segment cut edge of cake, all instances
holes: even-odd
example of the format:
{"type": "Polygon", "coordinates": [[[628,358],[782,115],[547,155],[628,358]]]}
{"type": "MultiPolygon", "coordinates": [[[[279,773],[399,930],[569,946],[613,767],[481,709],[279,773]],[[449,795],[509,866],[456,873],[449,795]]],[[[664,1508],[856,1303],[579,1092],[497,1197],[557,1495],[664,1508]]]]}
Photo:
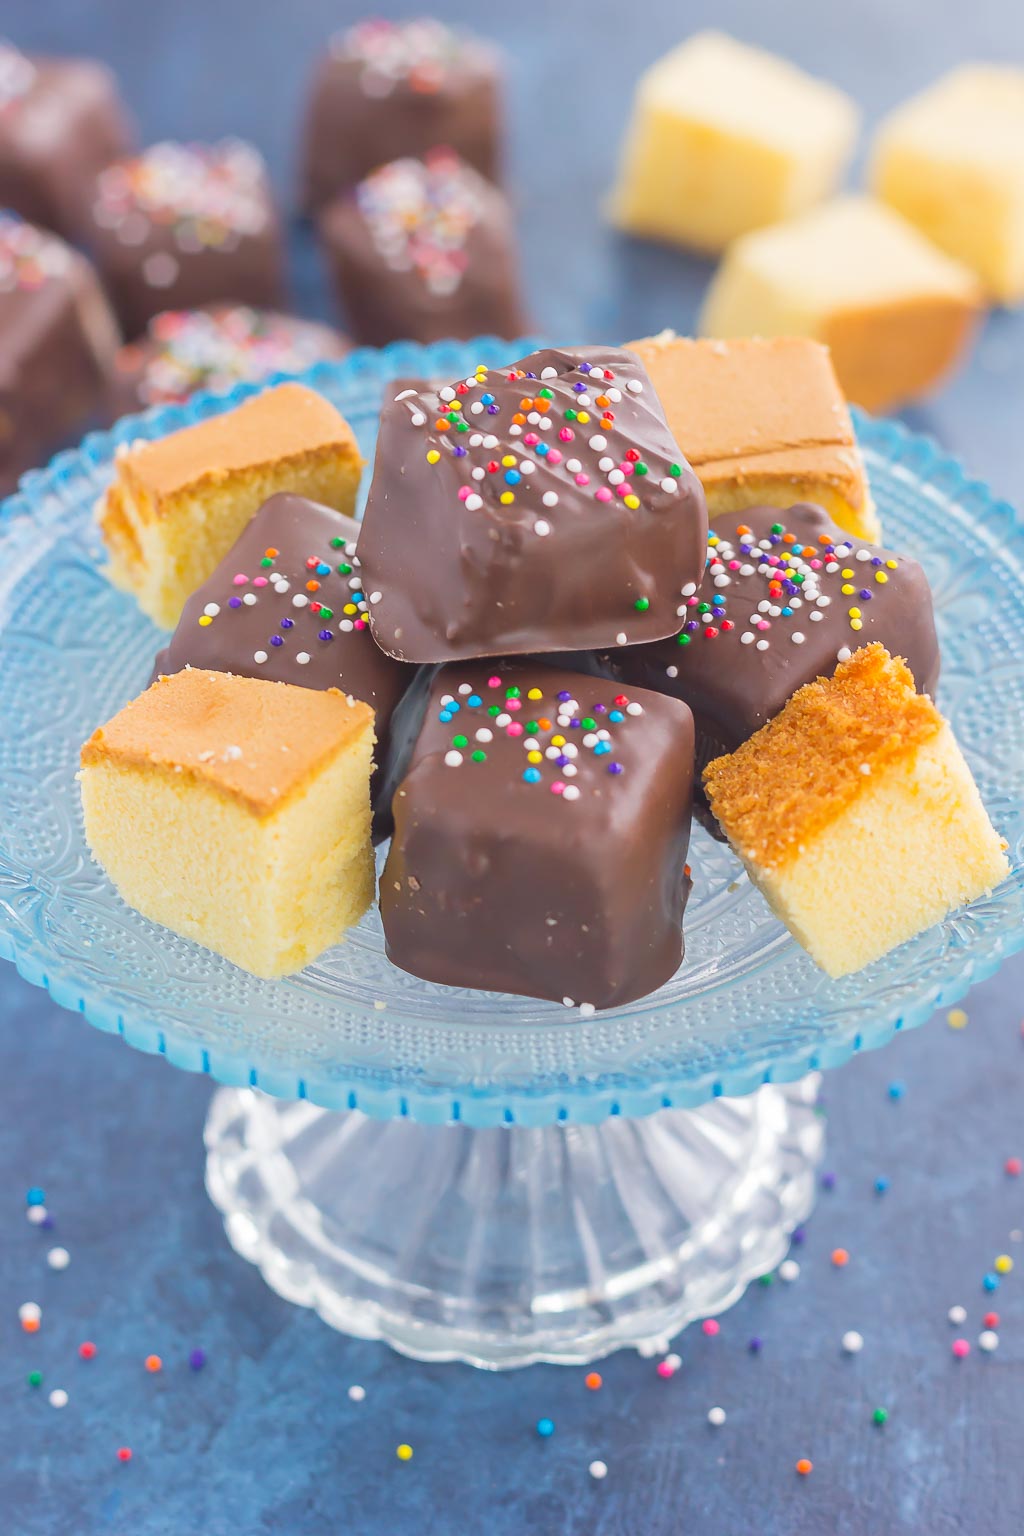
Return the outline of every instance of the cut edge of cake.
{"type": "Polygon", "coordinates": [[[1004,844],[992,826],[972,776],[951,729],[928,698],[917,693],[907,665],[876,643],[857,651],[830,679],[819,679],[798,690],[782,712],[733,753],[710,762],[703,777],[711,809],[754,884],[815,962],[834,979],[855,972],[996,886],[1010,871],[1004,844]]]}

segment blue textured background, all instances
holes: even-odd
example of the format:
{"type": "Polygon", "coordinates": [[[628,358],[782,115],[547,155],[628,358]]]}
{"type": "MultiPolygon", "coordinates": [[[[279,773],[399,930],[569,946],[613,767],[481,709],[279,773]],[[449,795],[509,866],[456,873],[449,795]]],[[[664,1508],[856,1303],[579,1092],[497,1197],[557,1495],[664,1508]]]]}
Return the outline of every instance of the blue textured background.
{"type": "MultiPolygon", "coordinates": [[[[1020,1428],[1024,1399],[1024,1183],[1002,1173],[1005,1157],[1024,1153],[1024,1047],[1020,1027],[1024,958],[968,998],[969,1028],[955,1033],[940,1021],[828,1079],[830,1192],[823,1192],[807,1232],[797,1284],[754,1289],[723,1320],[719,1338],[683,1337],[683,1370],[668,1383],[631,1353],[604,1362],[602,1391],[586,1392],[582,1372],[540,1368],[502,1377],[404,1362],[380,1346],[346,1340],[277,1298],[229,1248],[202,1187],[202,1122],[211,1087],[93,1033],[4,968],[0,973],[0,1527],[1,1536],[314,1536],[454,1533],[631,1536],[1015,1536],[1024,1526],[1020,1428]],[[960,1301],[970,1313],[962,1332],[974,1341],[990,1304],[1003,1315],[998,1353],[953,1362],[947,1307],[960,1301]],[[41,1183],[59,1224],[51,1239],[23,1221],[24,1189],[41,1183]],[[1019,1271],[988,1297],[981,1278],[999,1251],[1017,1255],[1019,1271]],[[31,1298],[45,1307],[37,1337],[19,1331],[16,1306],[31,1298]],[[43,1255],[54,1240],[72,1252],[67,1273],[49,1272],[43,1255]],[[863,1353],[844,1359],[838,1342],[849,1327],[865,1335],[863,1353]],[[197,1343],[210,1353],[205,1372],[192,1374],[185,1359],[197,1343]],[[542,1443],[531,1428],[540,1414],[556,1420],[556,1435],[542,1443]],[[609,1463],[607,1481],[593,1484],[585,1468],[595,1456],[609,1463]],[[833,1270],[828,1254],[839,1243],[852,1253],[847,1269],[833,1270]],[[811,1479],[797,1480],[792,1466],[804,1454],[816,1463],[811,1479]],[[416,1448],[412,1464],[398,1464],[393,1447],[405,1439],[416,1448]],[[713,1403],[730,1415],[717,1433],[705,1421],[713,1403]],[[56,1385],[71,1393],[63,1412],[46,1402],[56,1385]],[[158,1377],[140,1363],[153,1350],[166,1361],[158,1377]],[[76,1358],[82,1338],[98,1343],[94,1362],[76,1358]],[[878,1404],[892,1411],[884,1430],[870,1423],[878,1404]],[[41,1392],[25,1385],[33,1366],[45,1373],[41,1392]],[[908,1087],[898,1103],[886,1091],[895,1077],[908,1087]],[[129,1467],[114,1459],[119,1444],[135,1449],[129,1467]],[[358,1406],[345,1393],[354,1381],[368,1393],[358,1406]],[[765,1341],[759,1358],[745,1347],[755,1332],[765,1341]]],[[[598,212],[636,75],[652,57],[696,26],[713,22],[831,76],[861,99],[868,120],[952,63],[971,57],[1024,61],[1024,11],[1005,0],[909,0],[848,5],[719,3],[524,0],[471,15],[509,54],[510,181],[521,218],[527,287],[539,330],[608,341],[691,322],[708,270],[701,262],[623,241],[603,229],[598,212]]],[[[328,30],[361,14],[350,0],[147,0],[3,0],[0,28],[26,49],[93,52],[114,64],[147,138],[242,133],[262,146],[287,199],[297,117],[309,64],[328,30]]],[[[910,415],[1011,499],[1024,502],[1024,321],[1003,314],[990,320],[970,366],[936,401],[910,415]]],[[[295,300],[308,313],[329,313],[314,251],[294,233],[295,300]]],[[[419,7],[381,4],[385,14],[415,14],[419,7]]]]}

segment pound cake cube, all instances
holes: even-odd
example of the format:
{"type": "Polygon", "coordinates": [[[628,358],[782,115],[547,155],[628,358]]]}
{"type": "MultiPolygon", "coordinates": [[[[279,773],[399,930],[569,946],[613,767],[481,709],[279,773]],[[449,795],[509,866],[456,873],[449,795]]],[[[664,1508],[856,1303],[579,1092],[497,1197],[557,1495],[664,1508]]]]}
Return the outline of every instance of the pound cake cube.
{"type": "Polygon", "coordinates": [[[113,73],[103,64],[92,59],[28,56],[6,40],[0,40],[0,206],[18,212],[22,217],[71,239],[77,237],[95,178],[106,165],[131,150],[133,134],[113,73]]]}
{"type": "Polygon", "coordinates": [[[874,144],[870,177],[874,191],[943,249],[975,271],[991,298],[1006,305],[1024,301],[1024,68],[973,64],[958,68],[894,111],[880,126],[874,144]]]}
{"type": "Polygon", "coordinates": [[[715,337],[800,335],[814,337],[829,346],[838,378],[847,396],[869,410],[884,411],[928,393],[948,374],[966,347],[981,309],[981,293],[975,276],[965,267],[944,254],[890,207],[867,197],[847,196],[787,222],[746,235],[729,249],[712,282],[701,315],[700,332],[715,337]]]}
{"type": "Polygon", "coordinates": [[[692,719],[684,704],[639,690],[622,695],[612,683],[531,661],[457,664],[441,669],[433,683],[426,719],[394,801],[395,830],[379,891],[388,957],[413,975],[446,985],[510,992],[603,1009],[656,990],[681,962],[693,756],[692,719]]]}
{"type": "Polygon", "coordinates": [[[304,149],[305,205],[313,213],[380,165],[405,156],[419,156],[437,146],[448,146],[493,181],[499,172],[500,67],[497,53],[487,44],[432,17],[398,21],[372,17],[334,35],[317,67],[309,100],[304,149]]]}
{"type": "Polygon", "coordinates": [[[315,391],[297,383],[286,383],[249,398],[236,408],[154,441],[141,440],[118,451],[114,479],[97,507],[97,518],[109,557],[108,574],[114,584],[133,593],[143,611],[162,628],[173,629],[189,596],[211,574],[261,504],[277,491],[291,490],[349,515],[353,512],[363,463],[353,432],[338,410],[315,391]]]}
{"type": "Polygon", "coordinates": [[[0,497],[12,491],[22,473],[45,462],[50,454],[100,416],[112,374],[119,337],[114,319],[92,268],[85,259],[55,235],[27,223],[13,213],[0,210],[0,497]]]}
{"type": "Polygon", "coordinates": [[[748,231],[798,213],[829,195],[841,179],[853,147],[860,116],[852,100],[835,86],[810,76],[788,62],[717,32],[701,32],[653,64],[639,83],[612,204],[613,219],[628,232],[713,253],[748,231]]]}
{"type": "Polygon", "coordinates": [[[502,191],[448,149],[436,149],[419,158],[407,157],[380,166],[348,193],[329,204],[319,222],[320,233],[349,329],[358,343],[377,347],[402,338],[427,343],[452,337],[471,339],[484,333],[513,338],[524,331],[519,291],[515,235],[510,207],[502,191]]]}
{"type": "Polygon", "coordinates": [[[126,902],[146,917],[196,941],[259,977],[275,977],[299,970],[340,939],[373,901],[374,870],[370,836],[370,772],[374,737],[372,709],[333,690],[318,692],[289,685],[195,669],[160,679],[92,736],[82,749],[80,778],[87,844],[126,902]]]}
{"type": "Polygon", "coordinates": [[[693,339],[669,332],[628,344],[644,364],[665,411],[669,426],[704,487],[710,519],[756,506],[786,508],[800,501],[821,506],[839,527],[856,538],[876,543],[882,534],[852,423],[827,347],[807,337],[693,339]]]}
{"type": "Polygon", "coordinates": [[[876,642],[855,653],[830,679],[811,682],[794,695],[783,712],[735,753],[711,762],[704,775],[711,808],[752,879],[801,945],[831,977],[855,972],[996,886],[1010,872],[1003,843],[991,825],[973,779],[950,728],[929,699],[917,693],[906,665],[876,642]]]}
{"type": "Polygon", "coordinates": [[[649,380],[637,357],[618,348],[542,349],[507,367],[478,370],[436,391],[408,389],[383,406],[375,468],[358,543],[363,574],[370,591],[370,622],[375,639],[389,654],[407,661],[437,662],[482,656],[575,651],[658,638],[674,631],[681,587],[700,576],[705,556],[706,512],[702,488],[675,443],[649,380]]]}

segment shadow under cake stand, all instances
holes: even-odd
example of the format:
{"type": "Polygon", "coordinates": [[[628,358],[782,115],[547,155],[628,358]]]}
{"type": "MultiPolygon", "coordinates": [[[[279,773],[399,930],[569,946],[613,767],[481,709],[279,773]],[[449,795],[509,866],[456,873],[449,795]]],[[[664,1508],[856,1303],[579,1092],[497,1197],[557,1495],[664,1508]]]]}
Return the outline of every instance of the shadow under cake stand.
{"type": "MultiPolygon", "coordinates": [[[[237,403],[250,387],[129,418],[29,477],[0,511],[0,954],[60,1002],[138,1048],[219,1080],[206,1125],[207,1185],[233,1244],[282,1296],[316,1308],[329,1324],[426,1359],[460,1359],[488,1367],[591,1360],[624,1343],[645,1347],[726,1306],[783,1256],[792,1228],[810,1212],[824,1132],[814,1106],[816,1075],[950,1005],[1024,941],[1024,529],[1016,515],[929,443],[892,423],[856,418],[888,544],[922,560],[934,590],[944,664],[938,702],[953,723],[994,821],[1009,843],[1012,873],[999,889],[864,971],[837,984],[821,974],[772,917],[728,850],[695,830],[685,966],[652,998],[587,1018],[548,1003],[434,987],[389,965],[375,912],[317,964],[287,981],[262,982],[128,910],[87,855],[75,778],[80,742],[145,685],[160,637],[131,601],[107,586],[91,511],[120,441],[158,436],[237,403]]],[[[498,366],[530,347],[488,340],[361,352],[303,375],[346,413],[370,458],[382,392],[394,377],[467,375],[479,361],[498,366]]]]}

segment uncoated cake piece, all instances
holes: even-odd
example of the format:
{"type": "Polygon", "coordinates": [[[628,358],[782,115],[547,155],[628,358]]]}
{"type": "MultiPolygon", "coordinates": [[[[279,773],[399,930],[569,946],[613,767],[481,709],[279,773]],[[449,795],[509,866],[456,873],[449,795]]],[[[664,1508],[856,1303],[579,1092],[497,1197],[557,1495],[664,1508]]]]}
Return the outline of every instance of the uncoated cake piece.
{"type": "Polygon", "coordinates": [[[332,689],[322,692],[282,683],[191,669],[160,679],[94,734],[82,748],[80,782],[88,845],[125,901],[145,916],[205,946],[259,977],[273,977],[299,970],[340,939],[372,902],[374,886],[369,789],[374,738],[372,709],[332,689]]]}
{"type": "Polygon", "coordinates": [[[287,383],[248,398],[240,406],[154,441],[138,441],[117,453],[114,479],[97,508],[98,522],[110,559],[107,573],[114,584],[133,593],[143,611],[161,627],[172,630],[188,597],[213,571],[260,506],[274,493],[286,489],[352,515],[363,463],[352,429],[331,403],[315,391],[297,383],[287,383]]]}
{"type": "Polygon", "coordinates": [[[876,544],[882,533],[850,416],[827,347],[809,337],[794,336],[721,339],[680,337],[669,331],[627,345],[643,361],[679,446],[704,487],[710,519],[758,506],[785,508],[804,501],[820,505],[846,533],[876,544]]]}
{"type": "Polygon", "coordinates": [[[732,754],[713,761],[704,772],[710,807],[752,880],[801,945],[834,978],[859,970],[998,884],[1010,872],[1003,844],[990,822],[973,779],[950,728],[927,697],[917,693],[908,667],[876,643],[859,650],[831,678],[804,685],[779,715],[732,754]]]}

